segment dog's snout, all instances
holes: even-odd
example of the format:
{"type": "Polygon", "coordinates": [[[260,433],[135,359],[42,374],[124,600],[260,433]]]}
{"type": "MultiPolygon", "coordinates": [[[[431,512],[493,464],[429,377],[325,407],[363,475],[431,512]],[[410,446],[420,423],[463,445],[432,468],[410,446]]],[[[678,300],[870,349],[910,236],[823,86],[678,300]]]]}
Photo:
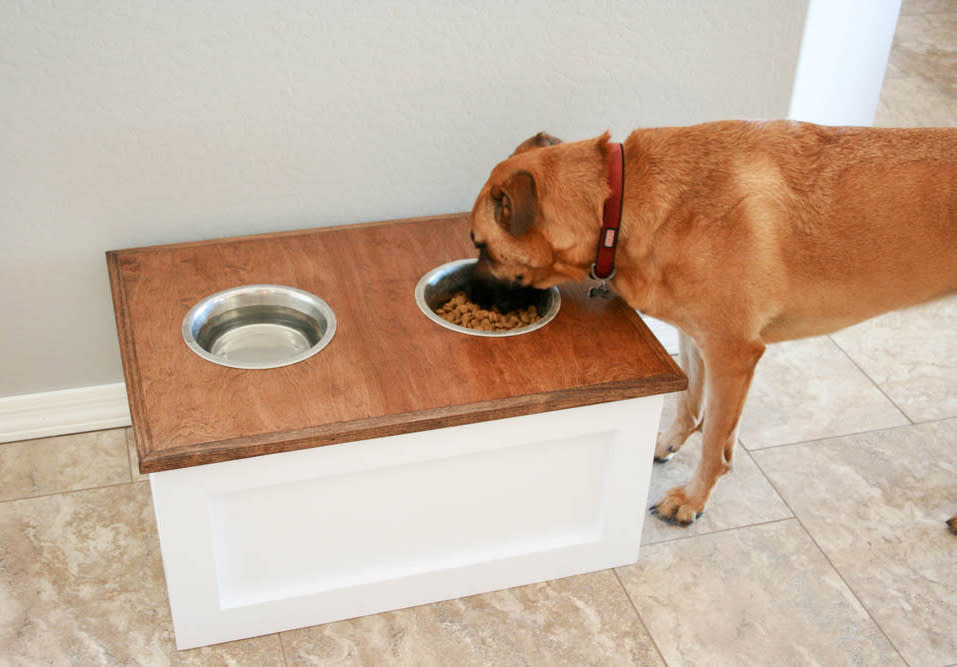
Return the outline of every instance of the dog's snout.
{"type": "Polygon", "coordinates": [[[500,277],[496,275],[499,268],[496,262],[490,255],[484,244],[479,250],[479,256],[473,272],[473,277],[478,280],[487,281],[501,286],[508,283],[510,279],[500,277]]]}
{"type": "Polygon", "coordinates": [[[470,232],[470,237],[474,246],[480,250],[484,250],[488,245],[484,242],[480,241],[475,238],[474,232],[470,232]]]}

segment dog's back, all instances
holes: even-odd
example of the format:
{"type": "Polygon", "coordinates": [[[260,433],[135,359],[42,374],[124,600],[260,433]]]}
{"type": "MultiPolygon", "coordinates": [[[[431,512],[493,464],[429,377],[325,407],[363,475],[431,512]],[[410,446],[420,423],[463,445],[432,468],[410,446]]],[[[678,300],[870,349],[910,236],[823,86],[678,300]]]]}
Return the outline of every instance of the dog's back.
{"type": "Polygon", "coordinates": [[[683,188],[671,188],[670,215],[701,220],[673,240],[684,248],[702,234],[710,251],[724,257],[728,275],[709,277],[711,288],[718,292],[726,279],[731,294],[744,282],[760,286],[763,313],[750,313],[759,321],[765,342],[825,333],[887,311],[919,303],[957,290],[957,128],[900,129],[827,127],[789,121],[759,123],[730,121],[689,127],[638,131],[628,140],[651,157],[660,153],[665,177],[684,183],[683,188]],[[737,233],[720,233],[715,227],[723,224],[737,233]]]}
{"type": "Polygon", "coordinates": [[[957,289],[957,129],[907,129],[802,127],[796,129],[799,143],[809,134],[811,147],[805,149],[795,167],[810,173],[811,183],[803,200],[806,211],[798,211],[787,242],[794,251],[783,255],[791,280],[820,292],[816,299],[804,300],[804,318],[832,321],[835,328],[891,310],[927,301],[957,289]]]}

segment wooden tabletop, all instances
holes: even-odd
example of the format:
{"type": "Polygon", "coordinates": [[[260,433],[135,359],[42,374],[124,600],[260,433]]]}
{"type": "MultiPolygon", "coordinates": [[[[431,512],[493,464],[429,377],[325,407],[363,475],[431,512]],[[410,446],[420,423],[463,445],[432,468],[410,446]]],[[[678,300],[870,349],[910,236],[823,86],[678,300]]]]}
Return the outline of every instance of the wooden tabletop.
{"type": "Polygon", "coordinates": [[[562,286],[562,309],[550,324],[526,335],[498,338],[469,336],[442,328],[419,312],[414,296],[415,285],[426,272],[447,261],[476,255],[469,240],[467,215],[458,215],[289,232],[107,252],[119,338],[141,472],[153,472],[310,447],[516,416],[684,389],[687,379],[633,310],[619,299],[587,299],[585,285],[562,286]],[[305,290],[323,298],[337,314],[338,330],[328,347],[299,364],[268,370],[245,370],[214,365],[191,352],[182,339],[181,323],[188,310],[203,297],[234,286],[260,283],[282,284],[305,290]]]}

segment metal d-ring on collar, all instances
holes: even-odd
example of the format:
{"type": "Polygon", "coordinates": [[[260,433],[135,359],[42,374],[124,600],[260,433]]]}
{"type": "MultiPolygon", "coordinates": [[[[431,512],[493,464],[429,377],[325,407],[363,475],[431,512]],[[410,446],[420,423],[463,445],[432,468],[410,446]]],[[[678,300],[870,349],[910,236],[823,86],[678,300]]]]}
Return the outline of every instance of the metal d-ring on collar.
{"type": "Polygon", "coordinates": [[[616,269],[614,259],[617,243],[623,202],[624,164],[623,144],[613,142],[609,147],[608,178],[610,193],[604,204],[603,220],[595,263],[591,265],[590,278],[599,281],[599,285],[589,290],[589,297],[606,297],[610,295],[610,290],[606,283],[615,277],[616,269]]]}
{"type": "Polygon", "coordinates": [[[598,281],[598,285],[589,289],[588,294],[589,298],[607,298],[611,296],[611,291],[606,282],[613,279],[616,273],[616,268],[613,268],[610,274],[604,278],[599,278],[596,274],[596,264],[592,263],[591,269],[588,276],[593,280],[598,281]]]}

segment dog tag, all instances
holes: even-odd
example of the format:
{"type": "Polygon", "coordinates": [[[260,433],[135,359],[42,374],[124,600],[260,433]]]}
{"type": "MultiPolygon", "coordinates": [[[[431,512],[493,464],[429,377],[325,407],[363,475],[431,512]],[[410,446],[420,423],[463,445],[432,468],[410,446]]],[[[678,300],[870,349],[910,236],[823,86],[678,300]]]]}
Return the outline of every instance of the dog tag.
{"type": "Polygon", "coordinates": [[[589,298],[601,298],[606,299],[611,297],[611,291],[604,280],[599,282],[598,286],[590,288],[588,292],[589,298]]]}

